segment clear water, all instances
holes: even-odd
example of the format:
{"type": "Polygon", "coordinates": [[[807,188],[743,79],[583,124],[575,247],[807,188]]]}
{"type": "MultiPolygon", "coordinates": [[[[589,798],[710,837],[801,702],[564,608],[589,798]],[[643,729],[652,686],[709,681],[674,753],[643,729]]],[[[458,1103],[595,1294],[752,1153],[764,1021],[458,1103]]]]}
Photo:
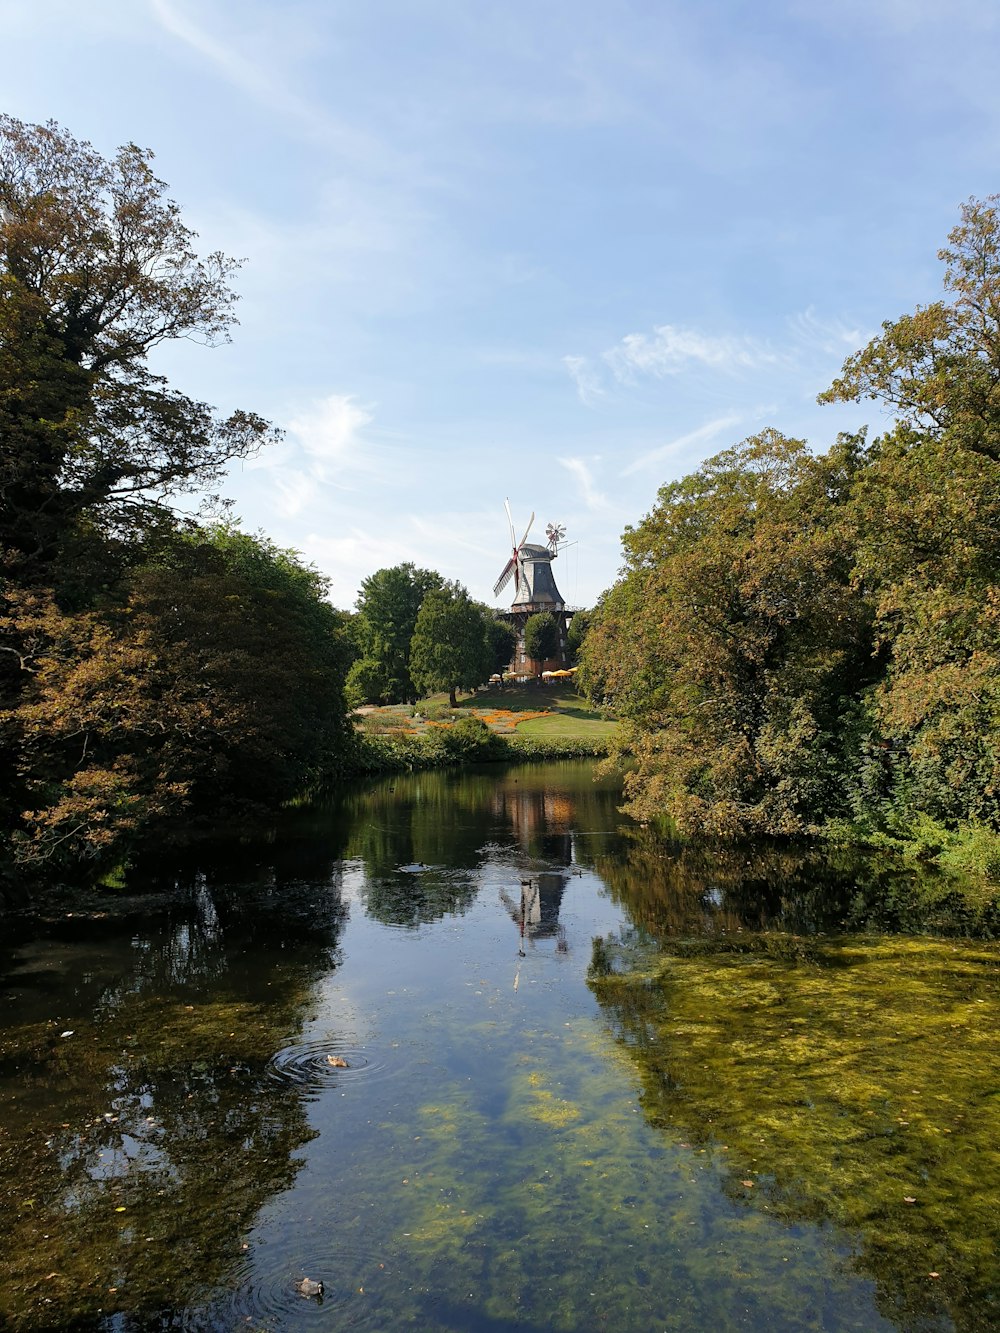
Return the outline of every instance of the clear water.
{"type": "Polygon", "coordinates": [[[671,852],[617,813],[618,792],[583,763],[397,777],[327,807],[296,812],[257,841],[147,870],[128,887],[159,891],[125,914],[63,917],[0,946],[0,1329],[168,1329],[727,1330],[985,1330],[1000,1326],[998,1263],[1000,958],[990,903],[971,903],[947,885],[786,852],[671,852]]]}

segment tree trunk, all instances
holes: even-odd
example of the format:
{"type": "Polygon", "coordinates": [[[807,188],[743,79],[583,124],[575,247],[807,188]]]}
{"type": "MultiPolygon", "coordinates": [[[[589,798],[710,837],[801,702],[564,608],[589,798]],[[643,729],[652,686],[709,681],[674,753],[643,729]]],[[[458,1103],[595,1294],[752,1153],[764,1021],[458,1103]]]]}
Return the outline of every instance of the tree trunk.
{"type": "Polygon", "coordinates": [[[449,704],[452,709],[457,708],[456,687],[452,685],[449,692],[449,704]]]}

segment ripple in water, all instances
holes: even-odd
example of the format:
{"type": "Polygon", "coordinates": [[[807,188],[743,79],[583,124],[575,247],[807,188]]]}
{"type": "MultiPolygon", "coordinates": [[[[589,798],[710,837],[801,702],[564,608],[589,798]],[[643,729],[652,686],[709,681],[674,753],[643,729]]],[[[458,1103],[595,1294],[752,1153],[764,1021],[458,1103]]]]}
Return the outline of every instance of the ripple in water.
{"type": "Polygon", "coordinates": [[[268,1076],[276,1081],[318,1091],[333,1085],[339,1085],[386,1071],[386,1066],[361,1047],[351,1047],[339,1042],[316,1040],[289,1045],[272,1056],[267,1065],[268,1076]]]}
{"type": "Polygon", "coordinates": [[[299,1257],[296,1267],[290,1268],[285,1253],[270,1255],[267,1247],[259,1247],[250,1258],[243,1283],[230,1297],[187,1312],[183,1326],[188,1331],[241,1327],[257,1329],[280,1330],[334,1324],[339,1329],[385,1328],[383,1293],[387,1267],[370,1254],[341,1249],[316,1250],[299,1257]],[[300,1288],[304,1278],[323,1283],[322,1296],[305,1296],[300,1288]]]}

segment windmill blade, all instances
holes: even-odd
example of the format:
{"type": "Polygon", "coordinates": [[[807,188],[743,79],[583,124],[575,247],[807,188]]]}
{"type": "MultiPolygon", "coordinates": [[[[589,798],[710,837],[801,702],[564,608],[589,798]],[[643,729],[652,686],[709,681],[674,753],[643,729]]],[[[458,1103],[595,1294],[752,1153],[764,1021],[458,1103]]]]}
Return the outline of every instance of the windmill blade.
{"type": "Polygon", "coordinates": [[[508,520],[508,524],[510,529],[510,534],[512,549],[514,548],[514,543],[515,539],[513,522],[509,503],[509,499],[505,498],[504,504],[508,520]]]}
{"type": "Polygon", "coordinates": [[[512,557],[508,562],[493,588],[494,596],[498,596],[510,580],[516,568],[516,560],[512,557]]]}
{"type": "Polygon", "coordinates": [[[532,511],[527,527],[521,540],[516,549],[519,550],[526,540],[534,521],[535,515],[534,511],[532,511]]]}

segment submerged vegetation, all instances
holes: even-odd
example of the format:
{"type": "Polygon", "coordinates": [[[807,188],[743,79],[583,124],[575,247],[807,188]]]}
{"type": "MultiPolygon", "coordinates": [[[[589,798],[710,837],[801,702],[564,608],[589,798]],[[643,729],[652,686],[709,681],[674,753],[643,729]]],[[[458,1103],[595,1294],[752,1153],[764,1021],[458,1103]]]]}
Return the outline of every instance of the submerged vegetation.
{"type": "Polygon", "coordinates": [[[664,943],[652,953],[625,938],[596,941],[590,984],[642,1080],[644,1113],[650,1123],[713,1158],[732,1200],[793,1225],[805,1221],[833,1224],[856,1238],[853,1266],[875,1282],[880,1313],[902,1327],[938,1327],[939,1318],[962,1332],[995,1328],[1000,1302],[996,1152],[1000,1114],[990,1052],[1000,1014],[1000,958],[994,946],[926,939],[765,937],[744,934],[705,941],[692,950],[664,943]]]}

